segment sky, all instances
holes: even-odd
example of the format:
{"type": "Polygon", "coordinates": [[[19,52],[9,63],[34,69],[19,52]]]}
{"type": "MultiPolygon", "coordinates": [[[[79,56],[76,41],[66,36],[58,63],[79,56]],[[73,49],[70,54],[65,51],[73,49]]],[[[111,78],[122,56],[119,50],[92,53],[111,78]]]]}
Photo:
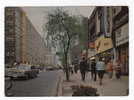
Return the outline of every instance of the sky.
{"type": "MultiPolygon", "coordinates": [[[[47,22],[47,17],[48,13],[49,13],[55,10],[57,7],[24,7],[22,9],[26,12],[26,16],[27,15],[29,19],[32,23],[41,36],[45,36],[46,34],[47,33],[43,32],[43,28],[42,30],[43,25],[47,22]]],[[[66,6],[62,7],[58,7],[59,8],[61,8],[68,11],[70,14],[75,15],[81,15],[87,17],[89,17],[91,14],[94,8],[93,6],[78,6],[70,7],[72,6],[68,7],[70,6],[66,6]]]]}

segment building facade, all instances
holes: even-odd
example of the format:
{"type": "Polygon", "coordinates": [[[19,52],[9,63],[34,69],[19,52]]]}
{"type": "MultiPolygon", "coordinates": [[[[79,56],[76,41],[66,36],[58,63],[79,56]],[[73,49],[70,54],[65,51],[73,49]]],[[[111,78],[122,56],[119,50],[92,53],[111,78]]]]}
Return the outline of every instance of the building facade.
{"type": "Polygon", "coordinates": [[[114,24],[113,28],[113,32],[115,39],[115,43],[116,53],[117,59],[120,59],[120,61],[122,68],[122,73],[124,74],[128,74],[129,72],[129,19],[128,8],[127,6],[123,6],[121,7],[114,7],[113,10],[113,24],[114,24]]]}
{"type": "Polygon", "coordinates": [[[128,63],[129,57],[128,59],[129,52],[128,48],[129,48],[128,44],[129,46],[128,39],[129,41],[128,34],[129,34],[128,31],[128,7],[122,6],[107,6],[103,7],[96,7],[90,17],[88,23],[89,28],[88,33],[89,31],[88,38],[89,43],[88,56],[89,58],[96,57],[96,58],[101,57],[105,58],[105,62],[108,63],[106,62],[110,59],[108,58],[115,60],[120,60],[121,64],[122,64],[121,67],[122,73],[124,73],[128,74],[128,63]]]}
{"type": "Polygon", "coordinates": [[[5,60],[6,64],[12,64],[17,61],[20,61],[20,57],[21,43],[20,44],[21,36],[18,34],[21,34],[21,14],[19,10],[20,10],[19,8],[7,7],[5,9],[5,60]]]}
{"type": "Polygon", "coordinates": [[[89,58],[94,57],[96,55],[100,57],[108,58],[108,56],[112,56],[113,55],[108,55],[112,53],[112,47],[113,49],[112,41],[111,37],[110,37],[112,33],[112,17],[111,13],[112,11],[110,7],[96,7],[90,17],[88,22],[89,28],[89,35],[88,33],[89,41],[89,48],[88,53],[89,51],[88,56],[89,58]]]}
{"type": "Polygon", "coordinates": [[[7,64],[11,65],[15,63],[20,63],[35,64],[33,65],[39,64],[37,65],[41,64],[45,65],[46,56],[45,56],[48,49],[46,47],[45,42],[44,40],[36,30],[26,15],[26,14],[21,8],[15,7],[6,7],[5,10],[5,64],[7,64]]]}

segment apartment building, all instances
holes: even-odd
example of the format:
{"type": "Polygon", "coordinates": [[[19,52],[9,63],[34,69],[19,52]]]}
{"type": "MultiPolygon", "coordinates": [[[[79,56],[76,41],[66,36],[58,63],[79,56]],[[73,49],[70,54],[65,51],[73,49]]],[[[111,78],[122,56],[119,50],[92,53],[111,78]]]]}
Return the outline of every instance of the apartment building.
{"type": "Polygon", "coordinates": [[[48,49],[46,47],[44,39],[43,39],[32,24],[30,20],[28,18],[26,14],[21,8],[15,7],[6,7],[5,10],[5,64],[13,65],[15,63],[20,63],[37,64],[45,64],[45,62],[46,56],[45,56],[48,49]]]}
{"type": "Polygon", "coordinates": [[[96,7],[90,17],[88,22],[89,30],[88,38],[89,44],[89,50],[88,55],[89,59],[93,57],[97,57],[95,58],[101,57],[105,58],[105,59],[106,64],[109,58],[110,58],[118,60],[122,63],[122,73],[124,73],[128,74],[128,63],[129,57],[128,59],[129,52],[128,47],[129,43],[128,42],[129,38],[128,37],[128,7],[124,6],[102,6],[100,7],[96,7]]]}
{"type": "Polygon", "coordinates": [[[120,7],[113,7],[113,25],[114,23],[113,28],[113,34],[115,38],[115,43],[114,41],[115,45],[114,43],[116,50],[116,54],[118,60],[119,58],[122,65],[122,73],[124,74],[128,74],[129,72],[129,13],[128,15],[129,11],[129,10],[127,6],[124,6],[120,7]]]}

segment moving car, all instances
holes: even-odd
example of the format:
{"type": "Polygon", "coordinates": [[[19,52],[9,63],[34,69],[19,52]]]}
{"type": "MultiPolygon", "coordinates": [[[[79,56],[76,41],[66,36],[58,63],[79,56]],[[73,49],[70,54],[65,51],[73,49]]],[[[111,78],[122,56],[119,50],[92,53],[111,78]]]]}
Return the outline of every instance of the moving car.
{"type": "Polygon", "coordinates": [[[48,66],[46,67],[46,71],[51,71],[55,70],[54,67],[48,66]]]}

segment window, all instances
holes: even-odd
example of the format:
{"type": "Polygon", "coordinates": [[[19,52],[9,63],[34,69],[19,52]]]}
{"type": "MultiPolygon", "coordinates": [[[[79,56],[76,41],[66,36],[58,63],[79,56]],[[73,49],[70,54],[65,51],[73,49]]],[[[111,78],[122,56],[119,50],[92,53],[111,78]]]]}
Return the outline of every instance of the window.
{"type": "Polygon", "coordinates": [[[107,7],[107,33],[110,33],[110,29],[111,25],[110,22],[112,20],[110,15],[111,11],[110,13],[110,7],[107,7]]]}
{"type": "Polygon", "coordinates": [[[101,8],[100,11],[101,15],[100,20],[100,34],[103,34],[105,32],[104,23],[104,8],[101,8]]]}
{"type": "Polygon", "coordinates": [[[121,28],[119,28],[116,32],[116,37],[120,37],[121,35],[121,28]]]}

